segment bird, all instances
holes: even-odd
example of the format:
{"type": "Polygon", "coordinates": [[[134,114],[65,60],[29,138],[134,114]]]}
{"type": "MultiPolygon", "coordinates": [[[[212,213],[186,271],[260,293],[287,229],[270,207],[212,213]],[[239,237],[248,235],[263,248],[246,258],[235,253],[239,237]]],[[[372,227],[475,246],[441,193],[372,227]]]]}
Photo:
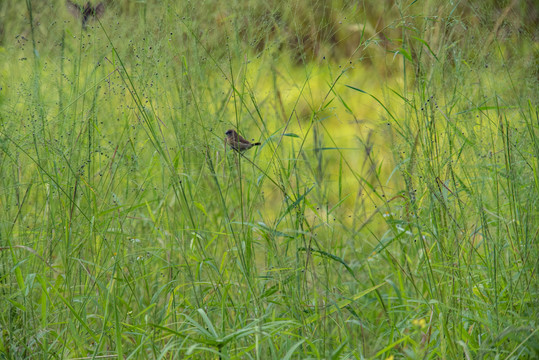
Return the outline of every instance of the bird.
{"type": "Polygon", "coordinates": [[[228,129],[225,134],[226,135],[225,142],[233,149],[239,152],[243,152],[253,147],[254,146],[258,146],[262,144],[260,142],[252,143],[241,136],[233,129],[228,129]]]}
{"type": "Polygon", "coordinates": [[[69,0],[66,0],[66,4],[70,12],[76,17],[81,19],[83,28],[87,28],[86,27],[87,22],[95,18],[101,17],[104,13],[105,9],[105,6],[103,2],[101,2],[94,7],[88,2],[83,6],[75,3],[69,0]]]}

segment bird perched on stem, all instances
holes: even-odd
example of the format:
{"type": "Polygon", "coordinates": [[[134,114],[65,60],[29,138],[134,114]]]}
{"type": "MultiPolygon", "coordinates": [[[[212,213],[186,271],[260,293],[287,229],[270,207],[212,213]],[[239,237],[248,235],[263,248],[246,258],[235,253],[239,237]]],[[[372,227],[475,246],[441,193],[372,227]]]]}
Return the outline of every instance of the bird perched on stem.
{"type": "Polygon", "coordinates": [[[241,136],[235,131],[235,130],[231,129],[226,131],[225,136],[226,134],[225,142],[233,149],[239,152],[242,152],[251,148],[254,146],[258,146],[262,144],[260,142],[252,143],[241,136]]]}
{"type": "Polygon", "coordinates": [[[105,6],[103,2],[101,2],[94,7],[88,2],[83,6],[75,3],[69,0],[67,0],[66,4],[70,12],[76,17],[81,19],[83,28],[87,28],[86,27],[87,22],[95,18],[101,17],[104,13],[105,9],[105,6]]]}

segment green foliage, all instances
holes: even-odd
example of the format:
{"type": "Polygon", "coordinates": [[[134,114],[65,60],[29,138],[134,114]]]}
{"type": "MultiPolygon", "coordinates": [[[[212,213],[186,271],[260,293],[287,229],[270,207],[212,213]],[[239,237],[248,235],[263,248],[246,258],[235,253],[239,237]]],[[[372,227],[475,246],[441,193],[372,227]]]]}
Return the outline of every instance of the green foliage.
{"type": "Polygon", "coordinates": [[[539,356],[538,312],[539,202],[538,16],[531,1],[480,3],[429,1],[394,2],[300,1],[190,2],[106,1],[104,16],[89,21],[86,28],[68,12],[65,2],[11,1],[0,2],[0,353],[3,358],[77,358],[340,359],[533,359],[539,356]],[[230,128],[262,144],[240,154],[224,146],[224,132],[230,128]]]}

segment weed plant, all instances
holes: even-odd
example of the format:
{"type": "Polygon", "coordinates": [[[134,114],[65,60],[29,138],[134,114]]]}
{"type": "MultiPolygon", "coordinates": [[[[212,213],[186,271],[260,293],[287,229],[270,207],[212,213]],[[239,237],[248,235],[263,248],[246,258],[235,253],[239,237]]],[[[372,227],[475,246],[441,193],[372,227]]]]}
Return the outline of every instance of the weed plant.
{"type": "Polygon", "coordinates": [[[495,359],[535,359],[539,357],[538,309],[539,207],[538,11],[533,1],[387,1],[383,2],[313,1],[107,1],[104,15],[83,27],[60,0],[48,2],[3,0],[0,7],[0,352],[5,359],[495,359]],[[228,128],[263,144],[241,154],[225,147],[224,134],[228,128]]]}

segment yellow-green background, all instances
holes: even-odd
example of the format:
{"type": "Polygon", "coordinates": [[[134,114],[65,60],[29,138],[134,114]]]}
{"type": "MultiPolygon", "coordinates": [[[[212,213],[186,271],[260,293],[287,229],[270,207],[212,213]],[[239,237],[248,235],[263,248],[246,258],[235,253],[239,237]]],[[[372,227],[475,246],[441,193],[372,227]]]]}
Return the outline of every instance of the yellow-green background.
{"type": "Polygon", "coordinates": [[[106,1],[104,15],[84,28],[61,1],[0,2],[0,199],[1,354],[5,358],[207,358],[508,359],[534,359],[539,351],[537,328],[538,207],[538,10],[533,1],[486,2],[400,1],[251,1],[106,1]],[[239,155],[224,146],[224,132],[231,128],[263,145],[239,155]]]}

